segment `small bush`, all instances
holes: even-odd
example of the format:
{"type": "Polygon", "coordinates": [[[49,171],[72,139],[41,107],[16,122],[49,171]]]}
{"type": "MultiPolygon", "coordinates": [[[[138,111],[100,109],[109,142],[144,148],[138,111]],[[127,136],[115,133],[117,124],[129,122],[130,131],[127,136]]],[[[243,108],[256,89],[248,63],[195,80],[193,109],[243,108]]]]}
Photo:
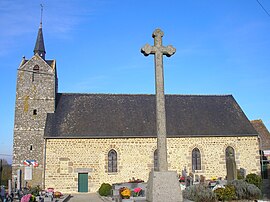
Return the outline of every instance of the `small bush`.
{"type": "Polygon", "coordinates": [[[35,187],[32,187],[29,192],[33,195],[36,196],[38,196],[40,191],[41,191],[41,189],[39,185],[35,187]]]}
{"type": "Polygon", "coordinates": [[[235,187],[232,185],[229,185],[225,186],[225,188],[219,188],[215,190],[214,191],[214,192],[216,195],[218,199],[219,200],[226,201],[224,200],[229,200],[229,201],[236,198],[236,196],[235,187]]]}
{"type": "Polygon", "coordinates": [[[247,182],[246,182],[243,180],[233,180],[230,184],[234,186],[235,188],[236,195],[237,199],[244,199],[246,198],[247,186],[247,182]]]}
{"type": "Polygon", "coordinates": [[[246,176],[246,182],[250,184],[255,184],[253,185],[257,186],[260,190],[262,185],[262,180],[260,176],[253,173],[249,174],[246,176]]]}
{"type": "Polygon", "coordinates": [[[229,184],[232,185],[236,188],[235,189],[236,196],[238,200],[245,199],[257,199],[259,198],[261,194],[261,190],[257,187],[254,185],[250,184],[243,180],[234,180],[229,184]]]}
{"type": "Polygon", "coordinates": [[[111,195],[112,186],[111,185],[107,183],[103,183],[99,189],[98,192],[101,196],[106,196],[111,195]]]}
{"type": "Polygon", "coordinates": [[[249,194],[248,198],[251,199],[259,199],[262,193],[261,192],[261,191],[256,185],[252,184],[248,184],[247,189],[247,193],[249,194]]]}
{"type": "Polygon", "coordinates": [[[198,185],[193,185],[187,188],[182,192],[185,199],[191,200],[197,202],[214,202],[216,200],[216,196],[212,191],[212,190],[205,185],[201,184],[196,184],[198,185]]]}

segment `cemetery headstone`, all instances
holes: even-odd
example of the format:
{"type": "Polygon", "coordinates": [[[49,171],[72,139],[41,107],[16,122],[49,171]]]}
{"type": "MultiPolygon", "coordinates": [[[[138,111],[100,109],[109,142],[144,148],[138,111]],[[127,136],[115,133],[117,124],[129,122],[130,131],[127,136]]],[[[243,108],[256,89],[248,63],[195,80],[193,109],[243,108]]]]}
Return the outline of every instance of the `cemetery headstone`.
{"type": "Polygon", "coordinates": [[[237,172],[235,159],[234,152],[233,148],[229,147],[226,150],[226,162],[227,176],[227,180],[230,181],[237,179],[237,172]]]}

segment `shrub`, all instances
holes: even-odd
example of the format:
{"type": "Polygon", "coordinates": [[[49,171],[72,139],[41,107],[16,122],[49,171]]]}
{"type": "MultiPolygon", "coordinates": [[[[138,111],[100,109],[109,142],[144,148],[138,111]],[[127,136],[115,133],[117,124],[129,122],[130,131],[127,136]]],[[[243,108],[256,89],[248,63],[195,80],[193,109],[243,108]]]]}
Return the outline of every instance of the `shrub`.
{"type": "Polygon", "coordinates": [[[197,184],[189,187],[184,190],[183,191],[183,197],[186,199],[191,200],[197,202],[206,202],[204,201],[210,202],[214,202],[216,200],[216,196],[215,195],[210,188],[203,184],[197,184]]]}
{"type": "Polygon", "coordinates": [[[103,183],[99,189],[98,192],[101,196],[106,196],[111,195],[112,186],[111,185],[107,183],[103,183]]]}
{"type": "Polygon", "coordinates": [[[216,195],[218,199],[219,200],[226,201],[224,200],[229,200],[229,201],[236,198],[236,196],[235,187],[232,185],[229,185],[225,186],[225,188],[219,188],[215,190],[214,191],[214,192],[216,195]]]}
{"type": "Polygon", "coordinates": [[[253,173],[249,174],[246,176],[246,182],[250,184],[255,184],[253,185],[257,186],[260,190],[262,185],[262,180],[260,176],[253,173]]]}
{"type": "Polygon", "coordinates": [[[32,187],[29,192],[33,195],[36,196],[38,196],[40,191],[41,191],[41,189],[39,185],[35,187],[32,187]]]}
{"type": "Polygon", "coordinates": [[[247,193],[249,194],[248,198],[251,199],[259,199],[262,193],[261,192],[261,191],[256,185],[252,184],[248,184],[247,189],[247,193]]]}
{"type": "Polygon", "coordinates": [[[234,180],[229,184],[232,185],[236,188],[235,189],[237,199],[257,199],[259,198],[261,194],[261,190],[257,187],[254,185],[250,184],[243,180],[234,180]]]}
{"type": "Polygon", "coordinates": [[[229,183],[235,187],[235,190],[237,199],[244,199],[246,198],[247,186],[247,182],[246,182],[243,180],[234,180],[231,182],[229,183]]]}

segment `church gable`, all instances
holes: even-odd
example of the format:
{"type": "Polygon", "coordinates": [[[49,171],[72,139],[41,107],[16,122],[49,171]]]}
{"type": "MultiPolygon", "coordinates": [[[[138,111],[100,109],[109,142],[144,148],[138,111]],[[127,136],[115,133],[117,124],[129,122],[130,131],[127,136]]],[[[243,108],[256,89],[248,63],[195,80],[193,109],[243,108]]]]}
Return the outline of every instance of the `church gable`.
{"type": "Polygon", "coordinates": [[[36,70],[34,68],[35,66],[39,66],[39,71],[42,72],[50,73],[54,73],[54,72],[56,68],[56,61],[54,60],[46,60],[42,59],[39,55],[35,54],[30,60],[25,60],[25,58],[24,57],[19,67],[20,70],[25,71],[32,71],[36,70]]]}
{"type": "MultiPolygon", "coordinates": [[[[102,94],[57,94],[57,104],[56,113],[48,114],[46,123],[45,134],[45,138],[72,138],[76,137],[91,138],[105,138],[128,137],[156,137],[155,112],[155,95],[124,95],[102,94]]],[[[237,103],[231,95],[217,96],[181,95],[166,95],[167,132],[169,137],[206,136],[243,136],[258,135],[237,103]]]]}

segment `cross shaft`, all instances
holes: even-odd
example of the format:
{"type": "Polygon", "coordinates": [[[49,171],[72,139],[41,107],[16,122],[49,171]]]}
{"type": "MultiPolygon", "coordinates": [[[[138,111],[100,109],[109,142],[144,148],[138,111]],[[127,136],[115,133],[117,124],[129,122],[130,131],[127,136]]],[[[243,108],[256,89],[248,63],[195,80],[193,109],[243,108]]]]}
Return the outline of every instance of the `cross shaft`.
{"type": "Polygon", "coordinates": [[[157,143],[158,165],[158,171],[168,171],[167,155],[166,124],[165,98],[164,91],[164,84],[163,61],[163,55],[169,57],[175,53],[176,49],[171,45],[164,47],[162,44],[162,38],[164,34],[161,29],[157,29],[153,32],[152,36],[154,39],[154,47],[147,44],[140,50],[146,57],[150,54],[154,54],[155,58],[155,74],[156,96],[156,117],[157,139],[157,143]]]}

